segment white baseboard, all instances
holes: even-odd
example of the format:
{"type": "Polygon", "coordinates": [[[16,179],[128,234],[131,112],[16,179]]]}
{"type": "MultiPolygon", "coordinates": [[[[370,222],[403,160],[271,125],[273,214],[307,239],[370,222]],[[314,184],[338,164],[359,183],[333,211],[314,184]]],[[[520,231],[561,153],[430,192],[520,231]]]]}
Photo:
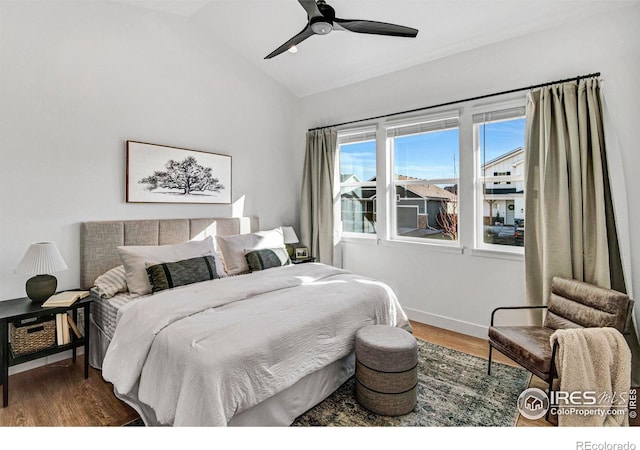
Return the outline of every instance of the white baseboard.
{"type": "MultiPolygon", "coordinates": [[[[23,372],[40,367],[67,359],[72,359],[72,350],[67,351],[63,352],[38,359],[14,366],[9,368],[9,375],[11,375],[23,372]]],[[[80,355],[84,354],[84,347],[78,347],[75,355],[80,355]]]]}
{"type": "Polygon", "coordinates": [[[453,331],[482,339],[487,339],[488,331],[488,327],[439,315],[426,312],[405,307],[402,307],[410,319],[418,322],[453,331]]]}

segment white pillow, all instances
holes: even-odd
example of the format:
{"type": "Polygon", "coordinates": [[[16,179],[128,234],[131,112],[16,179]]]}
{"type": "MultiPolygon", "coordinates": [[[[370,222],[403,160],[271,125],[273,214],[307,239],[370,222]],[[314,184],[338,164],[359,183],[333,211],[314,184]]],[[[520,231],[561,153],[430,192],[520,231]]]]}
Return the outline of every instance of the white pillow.
{"type": "Polygon", "coordinates": [[[257,233],[231,235],[229,236],[216,236],[216,240],[219,248],[222,253],[225,268],[228,275],[234,275],[250,271],[244,254],[252,250],[259,249],[285,247],[283,233],[282,229],[279,227],[272,230],[255,232],[257,233]]]}
{"type": "Polygon", "coordinates": [[[93,290],[100,298],[110,298],[118,293],[127,291],[126,275],[125,270],[123,265],[120,265],[106,272],[95,280],[93,290]]]}
{"type": "Polygon", "coordinates": [[[200,256],[213,255],[216,267],[216,271],[221,278],[227,276],[224,270],[223,265],[217,256],[213,246],[213,238],[210,236],[200,241],[192,241],[179,244],[155,246],[119,246],[117,249],[125,269],[127,285],[130,293],[139,295],[143,295],[151,293],[151,287],[146,270],[145,264],[149,262],[153,263],[174,262],[200,256]]]}

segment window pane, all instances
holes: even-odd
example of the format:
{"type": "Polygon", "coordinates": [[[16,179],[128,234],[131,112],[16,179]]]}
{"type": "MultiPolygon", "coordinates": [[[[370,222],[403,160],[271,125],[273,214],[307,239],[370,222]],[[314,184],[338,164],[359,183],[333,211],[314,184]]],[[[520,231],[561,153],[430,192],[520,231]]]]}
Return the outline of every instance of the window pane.
{"type": "Polygon", "coordinates": [[[339,146],[340,152],[340,166],[341,182],[353,182],[374,181],[376,173],[376,141],[372,140],[362,142],[343,144],[339,146]]]}
{"type": "Polygon", "coordinates": [[[394,152],[395,211],[396,219],[396,236],[454,241],[458,240],[458,188],[457,181],[459,170],[459,130],[456,128],[391,138],[394,152]],[[449,179],[450,183],[434,184],[427,181],[416,183],[414,182],[428,179],[449,179]]]}
{"type": "Polygon", "coordinates": [[[376,230],[375,224],[376,220],[375,210],[376,206],[376,190],[375,185],[365,187],[348,185],[349,183],[376,182],[376,140],[371,140],[340,144],[340,182],[347,185],[341,187],[341,212],[342,228],[344,232],[375,234],[376,230]]]}
{"type": "Polygon", "coordinates": [[[376,234],[376,187],[341,187],[341,218],[343,231],[348,232],[376,234]]]}
{"type": "Polygon", "coordinates": [[[425,183],[408,185],[396,184],[396,236],[426,238],[453,241],[457,240],[458,230],[458,207],[457,184],[439,185],[425,183]]]}
{"type": "Polygon", "coordinates": [[[525,118],[479,124],[480,172],[482,191],[481,198],[482,210],[483,243],[492,244],[512,246],[524,246],[524,240],[524,142],[525,118]]]}
{"type": "Polygon", "coordinates": [[[442,131],[403,136],[394,138],[394,171],[395,179],[400,179],[404,176],[419,179],[443,179],[458,178],[459,168],[459,130],[455,128],[442,131]]]}

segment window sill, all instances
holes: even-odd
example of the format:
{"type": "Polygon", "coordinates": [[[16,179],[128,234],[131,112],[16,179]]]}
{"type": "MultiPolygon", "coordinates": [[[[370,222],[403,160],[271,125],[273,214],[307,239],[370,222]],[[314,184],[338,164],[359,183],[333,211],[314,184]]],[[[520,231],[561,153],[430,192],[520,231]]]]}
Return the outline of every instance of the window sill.
{"type": "Polygon", "coordinates": [[[430,242],[391,240],[385,240],[379,239],[375,236],[351,236],[345,237],[343,236],[340,242],[347,244],[370,245],[379,245],[388,247],[409,248],[418,248],[437,252],[453,254],[463,254],[463,248],[458,246],[448,245],[443,245],[430,242]]]}
{"type": "Polygon", "coordinates": [[[470,249],[470,253],[472,256],[479,257],[520,261],[524,261],[524,254],[519,252],[518,253],[509,251],[505,251],[484,249],[470,249]]]}
{"type": "Polygon", "coordinates": [[[426,250],[444,253],[455,254],[463,254],[463,248],[459,246],[455,245],[444,245],[431,242],[410,241],[396,240],[386,240],[382,241],[382,245],[392,247],[401,247],[405,248],[409,247],[426,249],[426,250]]]}
{"type": "Polygon", "coordinates": [[[524,254],[519,252],[484,249],[473,249],[452,245],[444,245],[431,242],[410,241],[396,240],[385,240],[379,239],[374,235],[363,235],[361,236],[343,236],[340,240],[341,243],[349,244],[381,246],[403,248],[419,248],[430,251],[453,254],[469,254],[475,257],[479,257],[517,261],[524,261],[524,254]]]}
{"type": "Polygon", "coordinates": [[[340,242],[350,244],[348,243],[355,244],[374,245],[378,245],[378,240],[376,235],[369,235],[355,236],[351,235],[349,236],[343,236],[340,238],[340,242]]]}

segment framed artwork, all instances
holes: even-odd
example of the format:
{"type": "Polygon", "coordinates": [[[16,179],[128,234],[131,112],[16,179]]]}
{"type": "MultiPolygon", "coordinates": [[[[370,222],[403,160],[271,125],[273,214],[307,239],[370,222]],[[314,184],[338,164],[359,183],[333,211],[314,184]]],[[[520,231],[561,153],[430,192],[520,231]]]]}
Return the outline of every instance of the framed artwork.
{"type": "Polygon", "coordinates": [[[304,247],[298,247],[296,248],[295,249],[295,259],[308,259],[309,255],[308,248],[304,247]]]}
{"type": "Polygon", "coordinates": [[[126,140],[127,161],[126,176],[126,202],[131,203],[208,203],[228,204],[232,202],[231,190],[231,177],[232,173],[231,156],[213,153],[126,140]]]}

